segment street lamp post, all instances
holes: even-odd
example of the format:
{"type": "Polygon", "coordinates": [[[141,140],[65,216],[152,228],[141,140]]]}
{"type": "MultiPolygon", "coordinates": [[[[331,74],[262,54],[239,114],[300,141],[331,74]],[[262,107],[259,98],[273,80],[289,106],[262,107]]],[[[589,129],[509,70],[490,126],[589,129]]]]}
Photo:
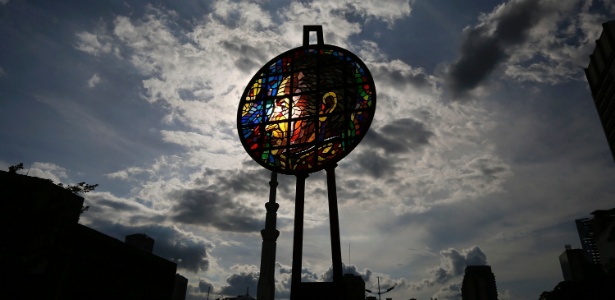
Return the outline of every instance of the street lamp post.
{"type": "Polygon", "coordinates": [[[396,282],[392,287],[391,287],[384,291],[381,291],[380,286],[380,282],[379,277],[377,277],[378,283],[378,291],[379,292],[375,293],[368,289],[365,289],[366,292],[373,294],[378,294],[378,299],[381,300],[381,294],[384,294],[389,292],[394,289],[397,284],[396,282]]]}

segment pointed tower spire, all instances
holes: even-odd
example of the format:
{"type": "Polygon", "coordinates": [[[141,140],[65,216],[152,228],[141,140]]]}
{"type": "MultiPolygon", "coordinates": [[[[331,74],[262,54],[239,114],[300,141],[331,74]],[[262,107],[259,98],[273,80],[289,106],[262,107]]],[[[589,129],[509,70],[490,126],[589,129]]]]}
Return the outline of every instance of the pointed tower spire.
{"type": "Polygon", "coordinates": [[[272,172],[269,184],[270,188],[269,202],[264,205],[267,208],[265,229],[261,230],[261,234],[263,239],[262,246],[260,274],[258,282],[257,295],[257,300],[273,300],[275,292],[275,279],[274,275],[275,271],[276,251],[276,242],[279,235],[279,231],[276,228],[277,211],[280,205],[276,203],[277,176],[277,172],[272,172]]]}

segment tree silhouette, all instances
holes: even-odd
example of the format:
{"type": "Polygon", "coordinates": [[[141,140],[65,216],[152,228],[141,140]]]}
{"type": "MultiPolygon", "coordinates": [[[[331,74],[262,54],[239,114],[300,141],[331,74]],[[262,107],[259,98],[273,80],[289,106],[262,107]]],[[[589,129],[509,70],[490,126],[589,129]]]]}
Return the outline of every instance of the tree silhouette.
{"type": "Polygon", "coordinates": [[[24,168],[23,163],[20,163],[9,167],[9,173],[12,174],[16,174],[18,170],[20,170],[24,168]]]}

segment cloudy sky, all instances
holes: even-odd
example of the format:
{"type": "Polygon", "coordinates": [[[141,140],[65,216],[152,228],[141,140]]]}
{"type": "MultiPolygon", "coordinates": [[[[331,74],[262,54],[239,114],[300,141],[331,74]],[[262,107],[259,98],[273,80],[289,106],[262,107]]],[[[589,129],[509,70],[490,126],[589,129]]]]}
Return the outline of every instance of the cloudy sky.
{"type": "MultiPolygon", "coordinates": [[[[22,162],[26,165],[22,173],[68,184],[84,181],[100,186],[85,197],[90,209],[81,217],[81,223],[119,239],[140,231],[156,238],[154,253],[177,262],[180,273],[189,278],[189,299],[205,299],[209,286],[213,297],[244,294],[247,286],[255,296],[259,264],[270,173],[248,158],[237,136],[236,116],[240,95],[255,72],[275,55],[302,45],[302,25],[323,25],[325,43],[344,47],[359,56],[370,69],[376,83],[378,103],[373,125],[362,143],[338,165],[337,178],[344,271],[362,275],[368,288],[376,291],[378,276],[384,288],[398,284],[387,296],[397,299],[458,299],[465,264],[489,264],[495,273],[500,299],[536,299],[563,279],[558,259],[566,243],[580,248],[573,219],[588,216],[593,210],[615,208],[615,168],[583,73],[604,22],[615,18],[615,4],[609,0],[573,0],[447,1],[443,0],[339,1],[204,1],[46,1],[0,0],[0,169],[22,162]]],[[[315,173],[307,179],[303,269],[304,280],[323,281],[331,276],[328,216],[324,173],[315,173]]],[[[295,177],[280,175],[278,193],[277,298],[289,297],[295,177]]]]}

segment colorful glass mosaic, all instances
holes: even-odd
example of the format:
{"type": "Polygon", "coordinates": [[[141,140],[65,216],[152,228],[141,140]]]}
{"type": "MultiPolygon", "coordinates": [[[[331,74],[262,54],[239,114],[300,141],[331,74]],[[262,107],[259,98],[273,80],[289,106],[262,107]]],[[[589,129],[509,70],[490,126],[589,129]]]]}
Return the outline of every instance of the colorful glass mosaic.
{"type": "Polygon", "coordinates": [[[295,174],[316,172],[336,163],[348,154],[360,141],[366,133],[374,116],[376,101],[376,96],[374,82],[369,71],[363,62],[347,50],[332,45],[312,45],[292,49],[273,59],[257,72],[246,88],[241,98],[237,116],[237,123],[240,139],[244,147],[251,157],[267,169],[285,174],[295,174]]]}

